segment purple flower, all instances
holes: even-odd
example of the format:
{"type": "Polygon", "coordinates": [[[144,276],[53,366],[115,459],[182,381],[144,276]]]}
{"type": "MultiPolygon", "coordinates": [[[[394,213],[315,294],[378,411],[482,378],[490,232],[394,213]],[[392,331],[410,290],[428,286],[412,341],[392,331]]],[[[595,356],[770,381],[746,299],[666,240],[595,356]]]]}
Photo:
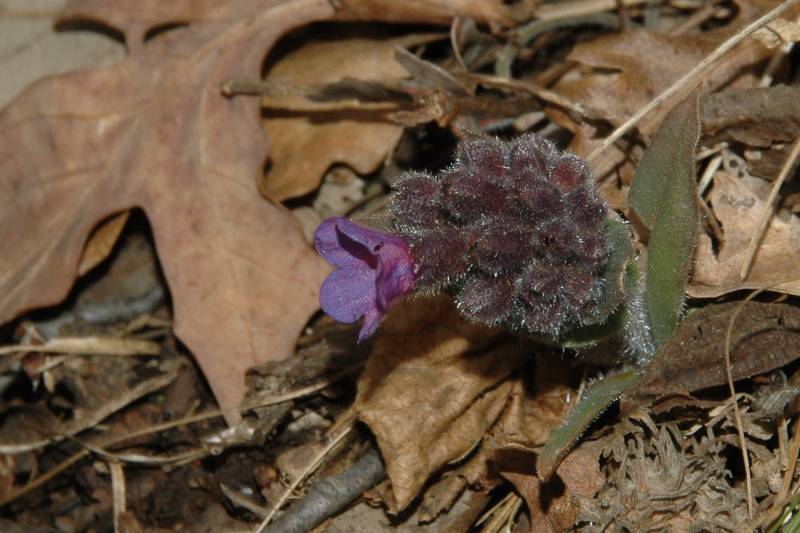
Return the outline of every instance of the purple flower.
{"type": "Polygon", "coordinates": [[[315,232],[315,248],[324,259],[339,268],[328,276],[321,287],[320,302],[322,309],[335,320],[345,323],[352,323],[364,315],[364,321],[357,341],[362,341],[374,333],[384,313],[397,300],[412,289],[416,276],[415,267],[406,242],[399,237],[364,228],[344,218],[335,217],[324,220],[315,232]]]}

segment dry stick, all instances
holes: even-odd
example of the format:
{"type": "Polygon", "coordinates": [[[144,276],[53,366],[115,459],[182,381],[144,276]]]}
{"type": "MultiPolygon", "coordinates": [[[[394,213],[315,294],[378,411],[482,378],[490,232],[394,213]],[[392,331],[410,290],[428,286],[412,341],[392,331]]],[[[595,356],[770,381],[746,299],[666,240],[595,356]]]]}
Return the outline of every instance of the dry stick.
{"type": "Polygon", "coordinates": [[[695,67],[627,120],[627,121],[617,128],[594,150],[590,153],[586,160],[591,161],[615,142],[626,133],[644,117],[663,102],[679,94],[686,95],[710,66],[755,31],[771,21],[800,0],[786,0],[778,6],[742,29],[723,43],[695,67]]]}
{"type": "Polygon", "coordinates": [[[769,87],[772,83],[775,72],[782,62],[789,54],[794,46],[794,43],[790,42],[780,46],[777,51],[770,60],[758,84],[759,87],[769,87]]]}
{"type": "Polygon", "coordinates": [[[314,459],[292,483],[282,495],[276,504],[272,507],[271,511],[255,531],[255,533],[262,533],[279,509],[303,482],[321,465],[324,460],[343,440],[353,429],[353,425],[351,422],[347,427],[334,437],[331,441],[314,459]]]}
{"type": "Polygon", "coordinates": [[[788,497],[798,460],[798,454],[800,454],[800,419],[795,421],[795,429],[790,450],[789,463],[783,479],[781,487],[775,498],[776,503],[781,502],[788,497]]]}
{"type": "MultiPolygon", "coordinates": [[[[361,365],[355,365],[345,369],[326,380],[285,394],[263,399],[234,409],[243,412],[255,408],[268,406],[286,402],[312,394],[329,386],[335,381],[357,369],[361,365]]],[[[170,422],[153,426],[119,436],[115,436],[101,443],[99,447],[107,447],[141,436],[162,431],[183,425],[187,425],[223,415],[233,409],[209,411],[170,422]]],[[[0,499],[0,507],[44,484],[58,474],[79,461],[91,453],[87,447],[69,457],[57,466],[17,490],[9,492],[4,498],[0,499]]]]}
{"type": "Polygon", "coordinates": [[[354,464],[341,474],[329,476],[314,483],[302,499],[292,505],[275,521],[265,529],[263,533],[304,533],[314,528],[328,518],[336,514],[386,477],[384,466],[377,448],[371,447],[354,464]]]}
{"type": "MultiPolygon", "coordinates": [[[[546,20],[556,18],[566,18],[579,16],[604,11],[615,10],[618,6],[618,0],[578,0],[576,1],[548,3],[535,10],[534,15],[539,19],[546,20]]],[[[649,0],[622,0],[623,6],[634,6],[646,3],[649,0]]]]}
{"type": "Polygon", "coordinates": [[[691,15],[682,23],[678,26],[672,29],[668,34],[671,36],[680,36],[714,16],[718,8],[719,1],[715,0],[710,4],[704,6],[696,11],[691,15]]]}
{"type": "Polygon", "coordinates": [[[769,195],[764,205],[755,229],[750,239],[748,247],[745,255],[745,259],[740,272],[740,279],[745,280],[749,273],[757,251],[767,227],[773,215],[774,205],[776,199],[780,188],[791,171],[800,153],[800,138],[798,138],[791,150],[778,176],[775,180],[769,195]]]}
{"type": "Polygon", "coordinates": [[[114,533],[120,533],[122,530],[121,520],[126,511],[126,492],[124,471],[121,464],[111,461],[107,463],[111,475],[113,515],[114,533]]]}

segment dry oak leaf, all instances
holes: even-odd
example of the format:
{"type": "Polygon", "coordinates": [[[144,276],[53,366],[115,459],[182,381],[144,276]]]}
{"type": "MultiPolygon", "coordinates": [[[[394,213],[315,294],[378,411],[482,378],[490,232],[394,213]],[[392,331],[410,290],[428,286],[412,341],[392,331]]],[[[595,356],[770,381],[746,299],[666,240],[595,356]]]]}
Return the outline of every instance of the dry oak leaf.
{"type": "Polygon", "coordinates": [[[511,8],[501,0],[406,0],[402,1],[392,0],[339,0],[336,18],[344,20],[360,20],[433,24],[450,24],[455,17],[467,18],[489,25],[493,28],[513,25],[514,19],[511,8]]]}
{"type": "Polygon", "coordinates": [[[414,499],[430,477],[446,465],[463,458],[476,447],[485,433],[495,422],[506,405],[512,382],[507,379],[524,361],[524,350],[519,342],[503,337],[501,331],[467,323],[459,315],[452,301],[446,297],[408,299],[392,309],[377,335],[372,353],[359,382],[355,410],[375,435],[385,463],[392,490],[386,503],[391,513],[402,511],[414,499]]]}
{"type": "Polygon", "coordinates": [[[764,201],[746,185],[745,181],[720,170],[714,177],[714,184],[709,196],[715,214],[723,228],[724,240],[718,252],[714,252],[711,239],[705,234],[699,234],[695,255],[692,279],[687,291],[690,297],[713,298],[736,290],[761,288],[780,282],[787,282],[771,289],[779,292],[800,295],[800,222],[800,218],[783,211],[773,216],[761,241],[746,280],[742,281],[739,275],[753,231],[764,207],[764,201]]]}
{"type": "MultiPolygon", "coordinates": [[[[747,0],[738,3],[740,12],[730,23],[719,29],[695,35],[672,35],[641,29],[606,35],[576,45],[567,58],[584,68],[573,70],[556,84],[555,90],[569,99],[590,109],[601,111],[603,116],[615,124],[620,124],[669,87],[683,75],[693,68],[726,39],[738,30],[774,6],[772,0],[747,0]]],[[[703,92],[710,92],[729,84],[746,73],[748,68],[760,61],[772,56],[772,52],[752,41],[746,41],[737,47],[735,53],[730,53],[704,76],[703,92]]],[[[654,133],[664,116],[675,103],[668,101],[640,123],[639,129],[648,135],[654,133]]],[[[554,112],[551,117],[567,129],[574,130],[575,126],[569,116],[561,112],[554,112]]]]}
{"type": "Polygon", "coordinates": [[[99,220],[132,207],[141,207],[150,220],[159,256],[172,294],[176,334],[194,353],[222,407],[236,406],[244,394],[244,370],[259,363],[288,357],[309,315],[317,308],[317,288],[327,269],[305,243],[299,229],[289,213],[268,203],[258,194],[257,179],[269,148],[260,124],[258,99],[220,97],[219,86],[224,79],[257,75],[265,52],[281,34],[302,24],[332,15],[328,0],[243,0],[221,3],[214,1],[76,1],[66,7],[61,19],[86,18],[116,27],[125,34],[129,53],[124,61],[108,68],[66,74],[39,80],[0,113],[0,236],[5,245],[0,266],[0,324],[28,310],[60,302],[73,284],[86,237],[99,220]],[[174,22],[188,25],[160,33],[145,42],[147,31],[174,22]]]}
{"type": "MultiPolygon", "coordinates": [[[[402,126],[389,122],[378,113],[372,115],[345,109],[336,112],[284,111],[306,101],[302,96],[266,97],[263,104],[266,109],[265,127],[272,139],[270,166],[263,189],[266,196],[275,201],[281,201],[306,194],[316,189],[330,166],[337,163],[347,165],[360,174],[367,174],[378,168],[399,140],[403,130],[402,126]]],[[[347,78],[366,80],[398,80],[407,76],[407,72],[394,58],[394,46],[403,39],[377,39],[353,38],[341,40],[312,42],[282,57],[270,70],[267,76],[269,81],[299,85],[332,83],[347,78]]]]}

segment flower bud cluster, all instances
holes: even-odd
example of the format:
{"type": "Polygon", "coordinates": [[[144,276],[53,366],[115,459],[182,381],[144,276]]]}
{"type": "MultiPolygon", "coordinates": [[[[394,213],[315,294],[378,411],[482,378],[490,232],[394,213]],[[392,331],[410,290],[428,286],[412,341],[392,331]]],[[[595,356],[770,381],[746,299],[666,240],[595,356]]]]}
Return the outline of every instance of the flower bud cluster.
{"type": "Polygon", "coordinates": [[[591,180],[586,163],[575,155],[557,150],[550,141],[535,135],[524,135],[511,142],[489,139],[463,141],[458,147],[454,165],[436,175],[420,172],[408,172],[397,179],[391,201],[396,233],[410,245],[412,258],[417,266],[416,289],[428,292],[446,291],[453,294],[461,311],[473,321],[492,325],[501,324],[517,330],[555,337],[568,328],[595,322],[603,292],[603,273],[610,251],[604,227],[608,209],[591,180]]]}

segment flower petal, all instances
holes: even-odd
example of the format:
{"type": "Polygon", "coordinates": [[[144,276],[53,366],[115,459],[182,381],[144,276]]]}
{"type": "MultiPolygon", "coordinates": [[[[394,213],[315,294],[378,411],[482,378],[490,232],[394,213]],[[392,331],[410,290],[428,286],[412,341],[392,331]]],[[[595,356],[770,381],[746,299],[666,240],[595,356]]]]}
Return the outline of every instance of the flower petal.
{"type": "Polygon", "coordinates": [[[338,322],[349,323],[354,322],[360,317],[366,314],[371,310],[377,310],[376,291],[376,272],[364,263],[361,263],[337,270],[330,274],[323,283],[320,294],[320,303],[323,310],[338,322]]]}
{"type": "Polygon", "coordinates": [[[380,323],[383,314],[378,308],[373,308],[364,315],[364,322],[358,336],[357,342],[362,342],[374,333],[377,329],[380,323]]]}
{"type": "Polygon", "coordinates": [[[344,219],[336,217],[324,220],[317,228],[314,235],[315,247],[320,256],[335,266],[342,267],[350,266],[360,262],[359,258],[355,256],[341,245],[340,241],[341,233],[337,228],[339,221],[344,219]]]}
{"type": "Polygon", "coordinates": [[[364,246],[373,254],[377,254],[386,245],[405,247],[405,241],[397,237],[371,229],[365,228],[347,219],[338,217],[336,220],[336,226],[339,231],[350,239],[364,246]]]}
{"type": "Polygon", "coordinates": [[[377,304],[380,309],[385,310],[398,299],[412,289],[416,276],[414,269],[414,264],[407,246],[403,243],[402,247],[389,244],[385,245],[379,254],[379,265],[376,282],[377,292],[377,304]]]}

